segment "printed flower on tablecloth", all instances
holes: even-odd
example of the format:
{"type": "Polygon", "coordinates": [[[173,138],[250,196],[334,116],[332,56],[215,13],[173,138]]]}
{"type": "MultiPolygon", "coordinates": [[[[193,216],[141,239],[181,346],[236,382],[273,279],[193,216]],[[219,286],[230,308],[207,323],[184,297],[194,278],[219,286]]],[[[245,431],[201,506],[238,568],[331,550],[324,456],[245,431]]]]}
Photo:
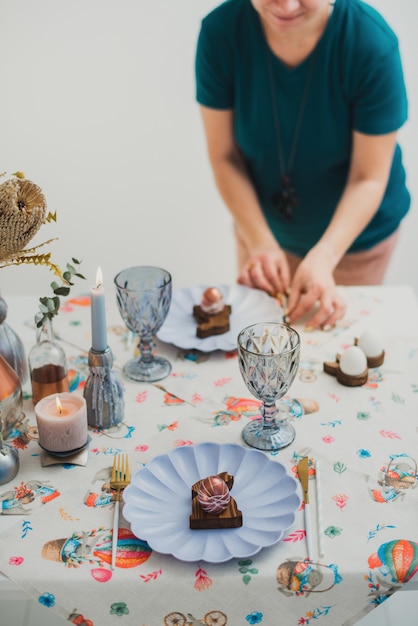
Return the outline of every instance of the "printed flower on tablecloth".
{"type": "Polygon", "coordinates": [[[359,449],[357,452],[357,456],[360,458],[364,458],[364,459],[372,457],[371,456],[371,454],[369,450],[363,449],[359,449]]]}
{"type": "Polygon", "coordinates": [[[333,538],[338,536],[342,534],[343,529],[339,527],[334,526],[330,526],[325,529],[324,534],[330,538],[333,538]]]}
{"type": "Polygon", "coordinates": [[[246,618],[245,618],[248,623],[253,625],[261,623],[263,620],[263,614],[257,611],[254,611],[246,616],[246,618]]]}
{"type": "Polygon", "coordinates": [[[199,590],[197,591],[202,591],[208,588],[213,584],[213,580],[208,576],[206,571],[199,567],[195,574],[196,578],[194,585],[195,589],[199,590]]]}
{"type": "Polygon", "coordinates": [[[12,565],[18,566],[22,564],[24,560],[24,558],[19,556],[13,556],[9,558],[9,564],[12,565]]]}
{"type": "Polygon", "coordinates": [[[46,592],[39,597],[38,600],[39,603],[48,608],[54,607],[55,603],[55,596],[51,593],[46,592]]]}
{"type": "Polygon", "coordinates": [[[125,602],[117,602],[116,603],[112,603],[110,609],[110,614],[115,614],[113,615],[121,616],[129,614],[129,610],[125,602]]]}
{"type": "Polygon", "coordinates": [[[342,512],[345,507],[349,498],[347,495],[343,494],[337,494],[333,496],[332,495],[332,499],[335,503],[338,508],[339,508],[342,512]]]}

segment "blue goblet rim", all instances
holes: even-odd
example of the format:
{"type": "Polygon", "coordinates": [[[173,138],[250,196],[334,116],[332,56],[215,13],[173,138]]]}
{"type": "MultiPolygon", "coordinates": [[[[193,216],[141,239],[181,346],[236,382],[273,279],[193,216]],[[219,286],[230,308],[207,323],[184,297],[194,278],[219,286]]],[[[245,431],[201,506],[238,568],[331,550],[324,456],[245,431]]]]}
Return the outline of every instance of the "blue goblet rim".
{"type": "Polygon", "coordinates": [[[276,357],[280,354],[282,356],[292,353],[300,349],[301,341],[299,333],[292,327],[285,323],[279,322],[257,322],[247,326],[240,331],[237,337],[237,341],[238,349],[250,354],[257,356],[270,357],[276,357]],[[251,329],[258,326],[264,326],[281,327],[285,328],[289,331],[289,337],[294,337],[295,343],[293,346],[276,354],[265,354],[249,349],[241,343],[241,337],[251,329]]]}
{"type": "Polygon", "coordinates": [[[133,292],[137,289],[127,287],[126,285],[120,283],[118,280],[123,274],[139,270],[156,270],[161,273],[163,280],[162,284],[160,285],[142,289],[142,291],[147,292],[164,289],[172,283],[172,277],[169,271],[165,269],[158,266],[144,265],[139,266],[133,266],[124,269],[118,272],[114,278],[114,283],[118,289],[123,290],[126,292],[133,292]]]}

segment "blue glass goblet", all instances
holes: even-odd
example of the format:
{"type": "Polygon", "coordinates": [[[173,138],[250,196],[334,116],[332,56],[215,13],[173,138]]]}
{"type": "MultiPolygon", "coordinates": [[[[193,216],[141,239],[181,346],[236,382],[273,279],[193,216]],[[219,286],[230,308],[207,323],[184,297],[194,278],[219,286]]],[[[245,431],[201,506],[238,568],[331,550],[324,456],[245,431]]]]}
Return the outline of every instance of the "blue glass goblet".
{"type": "Polygon", "coordinates": [[[128,329],[139,336],[139,357],[133,358],[125,364],[123,371],[128,378],[142,382],[152,382],[160,380],[168,376],[171,371],[171,364],[167,359],[154,355],[154,337],[164,322],[169,310],[171,302],[172,286],[171,275],[165,270],[157,267],[147,266],[139,266],[126,269],[117,274],[114,280],[116,288],[117,304],[121,315],[128,329]]]}

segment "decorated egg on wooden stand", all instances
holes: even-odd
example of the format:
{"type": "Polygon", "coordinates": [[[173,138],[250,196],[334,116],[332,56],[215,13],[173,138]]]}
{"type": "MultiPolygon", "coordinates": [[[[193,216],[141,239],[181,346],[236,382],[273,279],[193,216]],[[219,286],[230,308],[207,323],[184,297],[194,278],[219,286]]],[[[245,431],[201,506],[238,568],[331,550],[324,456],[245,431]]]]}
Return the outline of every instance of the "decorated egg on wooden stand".
{"type": "Polygon", "coordinates": [[[340,383],[346,386],[360,386],[365,384],[368,379],[368,368],[372,369],[379,367],[383,364],[385,353],[383,349],[383,343],[380,334],[374,329],[367,329],[361,334],[359,338],[355,338],[354,345],[345,350],[341,355],[337,354],[335,362],[324,362],[323,367],[324,371],[329,374],[335,376],[340,383]]]}
{"type": "Polygon", "coordinates": [[[336,377],[339,383],[350,387],[360,386],[366,383],[368,378],[368,373],[367,360],[363,351],[358,346],[351,346],[340,355],[337,354],[335,362],[324,362],[323,367],[325,372],[336,377]]]}
{"type": "Polygon", "coordinates": [[[209,476],[201,481],[197,495],[198,501],[203,510],[209,513],[216,514],[220,513],[226,509],[230,500],[230,494],[228,486],[223,479],[218,476],[209,476]]]}
{"type": "Polygon", "coordinates": [[[383,342],[379,333],[374,329],[366,329],[359,338],[355,338],[354,343],[357,346],[363,351],[366,357],[368,367],[372,369],[379,367],[383,364],[385,353],[383,349],[383,342]]]}
{"type": "Polygon", "coordinates": [[[222,472],[216,475],[212,475],[202,479],[193,484],[191,490],[191,497],[192,511],[190,517],[190,529],[195,530],[206,529],[214,529],[237,528],[242,526],[242,513],[239,509],[235,500],[230,493],[233,486],[234,477],[227,472],[222,472]]]}

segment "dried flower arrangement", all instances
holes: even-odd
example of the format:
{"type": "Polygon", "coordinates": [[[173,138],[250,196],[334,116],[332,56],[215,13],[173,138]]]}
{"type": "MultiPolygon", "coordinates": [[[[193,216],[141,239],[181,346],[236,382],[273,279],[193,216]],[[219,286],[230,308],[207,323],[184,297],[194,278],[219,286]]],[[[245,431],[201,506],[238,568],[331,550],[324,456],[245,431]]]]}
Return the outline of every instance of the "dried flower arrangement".
{"type": "MultiPolygon", "coordinates": [[[[72,263],[67,263],[66,269],[63,273],[59,266],[51,261],[51,253],[38,253],[39,248],[55,240],[50,239],[40,244],[30,248],[24,248],[46,222],[56,221],[56,213],[47,212],[46,200],[40,187],[34,183],[26,179],[22,172],[16,172],[0,185],[0,268],[16,265],[27,264],[41,265],[46,266],[60,278],[62,283],[52,282],[51,286],[54,296],[40,298],[39,312],[36,316],[37,327],[41,327],[47,319],[51,320],[58,313],[60,304],[60,297],[69,295],[73,277],[85,278],[73,267],[81,263],[73,257],[72,263]]],[[[6,173],[0,173],[0,178],[6,176],[6,173]]]]}
{"type": "MultiPolygon", "coordinates": [[[[0,268],[15,265],[28,264],[45,265],[61,278],[61,271],[58,266],[50,261],[51,253],[39,254],[37,249],[53,241],[53,238],[34,247],[25,249],[25,247],[38,231],[42,225],[47,222],[56,221],[56,213],[47,212],[46,200],[39,186],[25,178],[24,173],[16,172],[7,180],[0,185],[0,268]]],[[[1,173],[0,178],[7,174],[1,173]]]]}

